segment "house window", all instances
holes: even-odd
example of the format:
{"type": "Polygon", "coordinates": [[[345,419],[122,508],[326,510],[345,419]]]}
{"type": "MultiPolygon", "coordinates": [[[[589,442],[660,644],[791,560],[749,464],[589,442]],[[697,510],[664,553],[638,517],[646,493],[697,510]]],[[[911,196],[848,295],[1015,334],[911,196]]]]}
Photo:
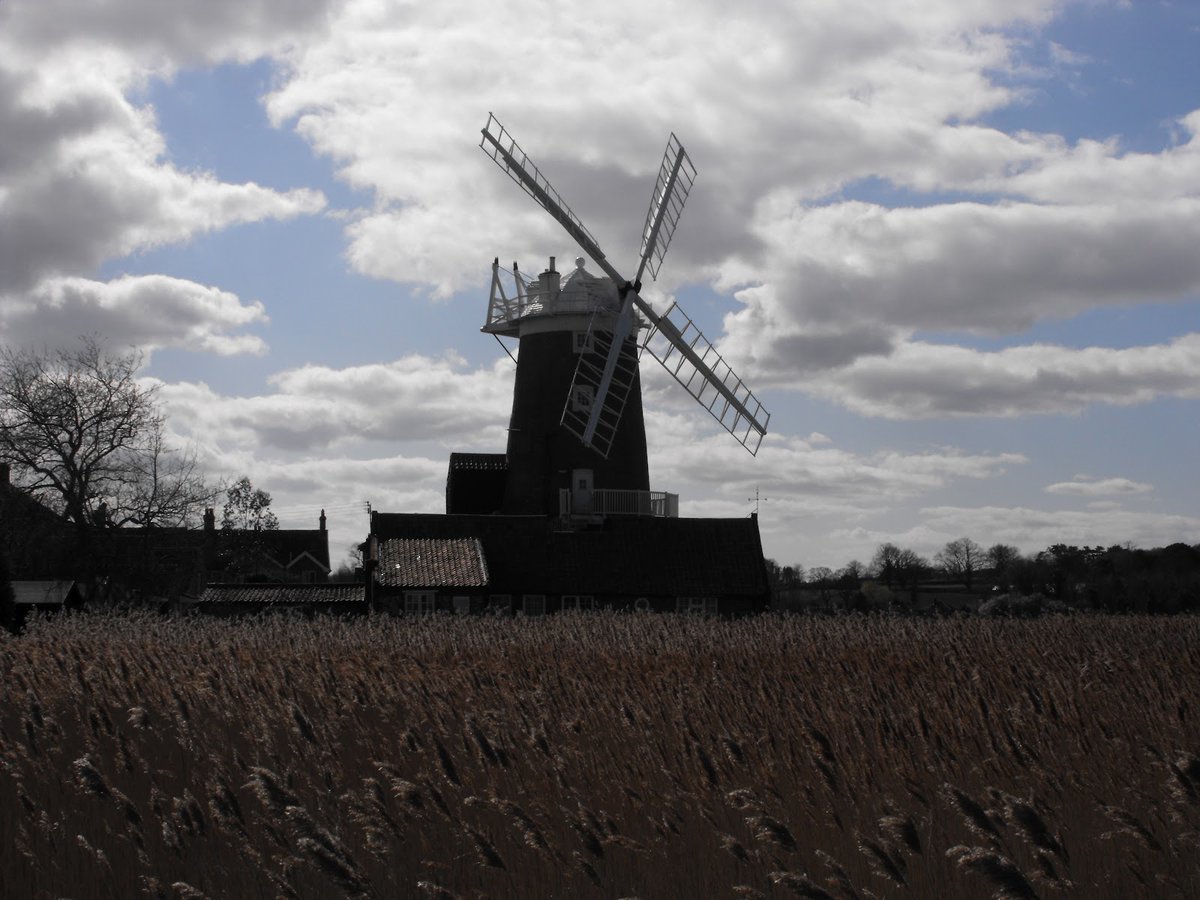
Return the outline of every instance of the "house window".
{"type": "Polygon", "coordinates": [[[522,609],[525,615],[544,615],[545,611],[545,595],[541,594],[530,594],[523,596],[522,609]]]}
{"type": "Polygon", "coordinates": [[[511,612],[512,598],[511,594],[493,594],[489,596],[487,608],[489,612],[500,613],[507,613],[511,612]]]}
{"type": "Polygon", "coordinates": [[[572,411],[577,412],[590,412],[594,399],[594,390],[592,386],[588,385],[575,385],[572,391],[571,398],[571,403],[572,411]]]}
{"type": "Polygon", "coordinates": [[[677,612],[705,615],[715,615],[718,610],[718,601],[716,597],[678,597],[676,606],[677,612]]]}
{"type": "Polygon", "coordinates": [[[404,597],[406,614],[432,614],[435,610],[435,591],[406,591],[404,597]]]}
{"type": "Polygon", "coordinates": [[[453,609],[456,614],[464,614],[470,611],[470,596],[457,595],[453,597],[452,601],[453,605],[453,609]]]}
{"type": "Polygon", "coordinates": [[[563,611],[573,610],[580,611],[591,611],[595,609],[594,595],[564,595],[562,598],[562,607],[563,611]]]}
{"type": "Polygon", "coordinates": [[[590,331],[577,331],[573,333],[573,341],[574,351],[577,353],[591,352],[594,348],[592,335],[590,331]]]}

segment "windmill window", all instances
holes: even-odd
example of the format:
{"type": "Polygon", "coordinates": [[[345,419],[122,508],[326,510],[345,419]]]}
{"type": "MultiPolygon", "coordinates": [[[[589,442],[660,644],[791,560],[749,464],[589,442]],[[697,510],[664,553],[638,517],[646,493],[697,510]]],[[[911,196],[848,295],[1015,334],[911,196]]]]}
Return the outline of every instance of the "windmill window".
{"type": "Polygon", "coordinates": [[[718,611],[718,601],[716,597],[678,597],[676,604],[677,612],[704,615],[715,615],[718,611]]]}
{"type": "Polygon", "coordinates": [[[530,594],[523,597],[522,611],[527,615],[543,615],[545,612],[545,595],[539,594],[530,594]]]}
{"type": "Polygon", "coordinates": [[[431,614],[435,611],[435,591],[406,591],[404,596],[405,606],[405,613],[414,615],[431,614]]]}
{"type": "Polygon", "coordinates": [[[593,337],[590,331],[578,331],[573,333],[573,341],[574,351],[577,353],[591,352],[594,348],[593,343],[593,337]]]}
{"type": "Polygon", "coordinates": [[[587,412],[591,409],[594,399],[594,389],[589,385],[576,385],[573,389],[571,399],[572,411],[577,412],[587,412]]]}
{"type": "Polygon", "coordinates": [[[488,600],[488,610],[491,612],[500,612],[507,613],[511,611],[512,596],[509,594],[491,594],[488,600]]]}

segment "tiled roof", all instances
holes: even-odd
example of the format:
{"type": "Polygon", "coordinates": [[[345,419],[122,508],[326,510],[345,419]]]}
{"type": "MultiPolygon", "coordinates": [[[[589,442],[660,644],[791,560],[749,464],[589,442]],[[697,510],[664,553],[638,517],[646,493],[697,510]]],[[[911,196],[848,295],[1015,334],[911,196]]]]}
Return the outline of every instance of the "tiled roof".
{"type": "Polygon", "coordinates": [[[380,584],[393,587],[482,587],[488,584],[488,571],[482,546],[476,538],[400,538],[384,540],[380,543],[377,579],[380,584]]]}
{"type": "Polygon", "coordinates": [[[645,596],[764,596],[768,590],[757,518],[703,519],[611,516],[597,527],[566,531],[558,518],[540,516],[395,514],[373,513],[371,530],[383,544],[396,540],[475,538],[482,545],[490,589],[497,592],[645,596]]]}
{"type": "Polygon", "coordinates": [[[203,604],[303,605],[308,604],[365,603],[365,585],[349,583],[328,583],[324,584],[210,584],[205,587],[197,602],[203,604]]]}

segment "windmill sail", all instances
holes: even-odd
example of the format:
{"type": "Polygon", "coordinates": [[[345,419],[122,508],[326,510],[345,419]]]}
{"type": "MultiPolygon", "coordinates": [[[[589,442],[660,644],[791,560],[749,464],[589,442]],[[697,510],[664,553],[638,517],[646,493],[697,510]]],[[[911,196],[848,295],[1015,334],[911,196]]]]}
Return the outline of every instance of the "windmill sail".
{"type": "Polygon", "coordinates": [[[596,354],[581,354],[564,410],[562,424],[606,457],[636,373],[636,362],[624,363],[626,340],[635,327],[634,305],[652,325],[645,342],[646,349],[752,454],[756,454],[769,420],[769,413],[676,304],[661,318],[639,294],[641,276],[646,268],[656,277],[697,172],[673,133],[668,143],[643,230],[641,257],[636,279],[631,285],[608,261],[592,235],[494,116],[490,114],[479,145],[502,169],[563,226],[565,230],[622,291],[621,305],[612,331],[593,326],[589,331],[591,345],[605,347],[603,367],[596,366],[596,354]],[[592,392],[586,419],[575,408],[581,387],[592,392]],[[683,320],[679,326],[671,318],[683,320]]]}
{"type": "Polygon", "coordinates": [[[665,315],[651,319],[653,326],[646,336],[644,347],[719,423],[753,455],[757,453],[771,417],[752,392],[733,371],[713,346],[677,304],[673,304],[665,315]]]}
{"type": "Polygon", "coordinates": [[[672,132],[662,162],[643,230],[640,265],[633,283],[639,284],[644,270],[648,267],[653,278],[656,278],[696,175],[696,170],[676,137],[672,132]]]}
{"type": "Polygon", "coordinates": [[[615,331],[596,327],[594,316],[587,341],[592,349],[580,354],[560,423],[607,460],[624,408],[637,377],[637,352],[635,343],[628,340],[631,328],[615,331]],[[587,398],[586,403],[579,402],[581,396],[587,398]]]}
{"type": "Polygon", "coordinates": [[[481,148],[530,196],[557,220],[584,251],[612,277],[616,277],[595,240],[587,229],[566,204],[558,193],[493,115],[489,114],[488,123],[482,131],[481,148]]]}

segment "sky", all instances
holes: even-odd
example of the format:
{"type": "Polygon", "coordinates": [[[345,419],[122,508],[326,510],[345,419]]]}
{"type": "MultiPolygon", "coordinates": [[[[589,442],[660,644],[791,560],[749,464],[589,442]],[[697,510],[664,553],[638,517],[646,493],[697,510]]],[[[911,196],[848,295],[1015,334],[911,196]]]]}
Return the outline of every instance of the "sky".
{"type": "Polygon", "coordinates": [[[699,173],[658,279],[642,292],[659,310],[677,300],[772,413],[759,454],[751,457],[647,357],[642,360],[652,488],[679,493],[682,516],[758,516],[766,554],[784,564],[837,568],[888,541],[930,557],[959,536],[1034,553],[1054,543],[1146,547],[1200,540],[1200,3],[1184,0],[796,0],[792,2],[393,2],[377,0],[0,0],[0,341],[11,346],[68,346],[87,333],[145,354],[145,383],[156,386],[174,441],[194,448],[214,481],[247,476],[272,495],[282,527],[312,527],[325,508],[335,560],[367,533],[367,510],[441,513],[450,451],[503,452],[515,367],[484,325],[493,257],[530,273],[580,254],[567,235],[479,150],[480,130],[494,112],[623,271],[635,268],[642,222],[668,135],[676,133],[699,173]]]}

